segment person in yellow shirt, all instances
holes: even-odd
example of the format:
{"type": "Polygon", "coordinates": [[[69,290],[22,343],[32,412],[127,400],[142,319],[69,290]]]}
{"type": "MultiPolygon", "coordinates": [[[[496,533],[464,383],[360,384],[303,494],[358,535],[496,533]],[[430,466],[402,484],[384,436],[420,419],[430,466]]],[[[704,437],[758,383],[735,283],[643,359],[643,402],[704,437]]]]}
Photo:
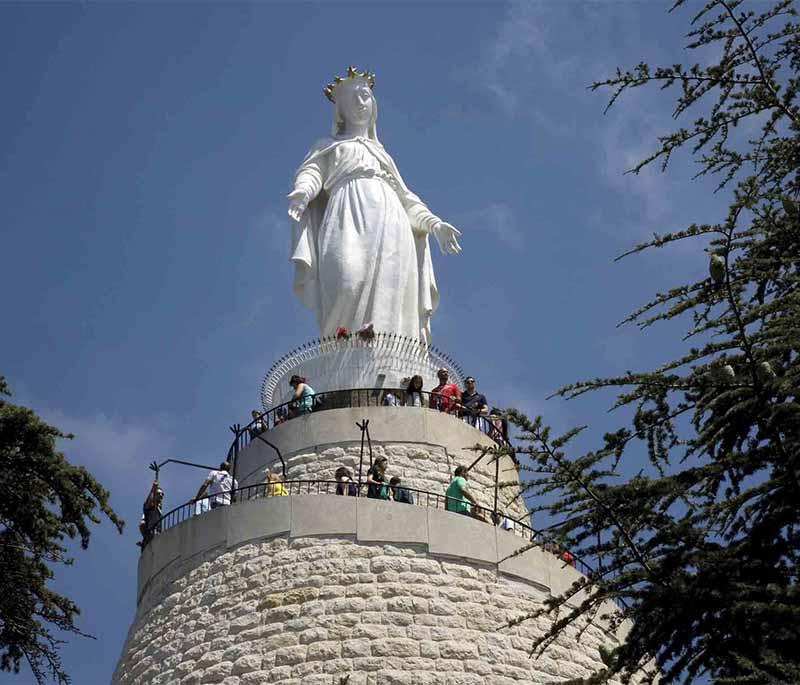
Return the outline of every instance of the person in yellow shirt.
{"type": "Polygon", "coordinates": [[[280,475],[272,472],[273,471],[268,471],[266,481],[267,486],[266,489],[266,496],[285,496],[289,495],[289,491],[284,484],[280,475]]]}

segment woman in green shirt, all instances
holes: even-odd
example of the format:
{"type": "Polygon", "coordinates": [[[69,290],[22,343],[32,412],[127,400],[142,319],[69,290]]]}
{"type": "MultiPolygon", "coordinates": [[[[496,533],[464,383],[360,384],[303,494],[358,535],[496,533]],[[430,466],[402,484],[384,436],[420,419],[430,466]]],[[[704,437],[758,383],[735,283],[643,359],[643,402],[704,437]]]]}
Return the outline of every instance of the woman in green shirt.
{"type": "Polygon", "coordinates": [[[294,390],[293,399],[295,402],[293,405],[297,414],[311,413],[313,407],[315,391],[307,383],[306,379],[297,375],[293,375],[290,380],[290,385],[294,390]]]}

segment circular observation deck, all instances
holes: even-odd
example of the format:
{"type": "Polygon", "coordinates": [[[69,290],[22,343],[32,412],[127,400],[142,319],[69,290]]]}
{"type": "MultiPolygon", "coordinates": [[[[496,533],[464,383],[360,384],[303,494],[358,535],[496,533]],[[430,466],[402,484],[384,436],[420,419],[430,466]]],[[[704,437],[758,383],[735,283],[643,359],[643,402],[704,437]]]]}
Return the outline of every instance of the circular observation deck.
{"type": "MultiPolygon", "coordinates": [[[[619,645],[630,625],[613,626],[618,609],[606,599],[588,624],[558,643],[557,652],[532,660],[528,652],[533,639],[541,635],[543,619],[508,624],[543,608],[548,598],[568,590],[583,574],[525,537],[441,508],[327,494],[324,484],[289,484],[290,496],[259,496],[258,486],[241,493],[233,503],[181,521],[157,534],[143,551],[139,564],[137,610],[111,683],[115,685],[218,682],[334,685],[348,679],[359,685],[458,683],[462,685],[499,685],[512,682],[524,685],[586,677],[603,666],[599,649],[619,645]],[[462,671],[466,659],[471,673],[462,671]]],[[[583,600],[583,590],[571,596],[570,605],[583,600]]]]}
{"type": "MultiPolygon", "coordinates": [[[[524,685],[582,677],[601,667],[600,647],[611,648],[622,641],[630,624],[617,624],[618,608],[606,599],[579,637],[560,644],[559,655],[532,660],[527,653],[532,640],[541,634],[541,619],[508,627],[510,622],[543,608],[548,598],[562,594],[592,571],[577,557],[573,565],[549,551],[552,540],[530,528],[519,492],[515,461],[505,453],[494,463],[469,449],[473,445],[497,446],[494,438],[455,415],[428,408],[371,405],[312,412],[271,427],[237,451],[240,487],[230,494],[231,504],[208,510],[193,500],[167,513],[143,550],[138,566],[137,611],[112,681],[116,685],[217,682],[334,685],[353,673],[355,685],[458,682],[470,685],[500,685],[512,681],[524,685]],[[352,495],[340,496],[331,475],[338,464],[349,464],[355,476],[361,456],[361,433],[354,423],[369,421],[370,441],[365,441],[362,468],[370,452],[388,457],[387,475],[400,475],[414,500],[410,503],[370,499],[363,484],[352,495]],[[479,501],[476,518],[447,510],[446,486],[455,462],[473,464],[469,485],[479,501]],[[277,467],[279,449],[287,470],[286,497],[263,481],[264,468],[277,467]],[[467,679],[450,680],[465,658],[478,670],[467,679]],[[498,476],[510,486],[495,489],[498,476]]],[[[577,589],[568,602],[573,606],[583,601],[586,593],[577,589]]]]}
{"type": "MultiPolygon", "coordinates": [[[[384,406],[380,404],[380,392],[373,389],[332,391],[321,395],[324,403],[312,412],[281,421],[282,404],[244,427],[238,426],[230,454],[235,466],[235,475],[241,487],[263,483],[268,471],[282,474],[286,480],[334,480],[336,470],[344,465],[356,482],[364,482],[368,468],[374,459],[382,457],[387,460],[386,478],[399,477],[403,487],[443,494],[451,481],[456,465],[468,466],[471,491],[480,505],[514,520],[527,519],[528,512],[521,495],[517,461],[505,438],[502,424],[493,417],[458,416],[457,407],[451,407],[453,413],[430,407],[384,406]],[[497,458],[481,450],[495,449],[500,445],[508,447],[497,458]]],[[[437,396],[425,392],[424,403],[436,406],[437,396]]]]}
{"type": "MultiPolygon", "coordinates": [[[[446,496],[412,490],[414,502],[409,504],[336,494],[336,481],[287,481],[288,496],[276,496],[267,484],[240,488],[233,496],[232,504],[199,513],[198,501],[188,502],[165,515],[160,522],[161,529],[144,548],[139,562],[137,594],[138,613],[147,612],[160,599],[164,585],[172,582],[190,567],[204,561],[211,552],[221,554],[241,546],[278,538],[343,538],[364,544],[385,543],[399,546],[408,545],[429,555],[488,568],[495,572],[524,581],[548,595],[558,595],[592,571],[583,561],[568,563],[547,549],[549,540],[525,523],[517,522],[506,528],[492,524],[490,510],[479,507],[478,518],[447,511],[446,496]]],[[[568,603],[576,606],[584,599],[580,591],[568,603]]],[[[615,603],[607,601],[608,611],[616,611],[615,603]]]]}

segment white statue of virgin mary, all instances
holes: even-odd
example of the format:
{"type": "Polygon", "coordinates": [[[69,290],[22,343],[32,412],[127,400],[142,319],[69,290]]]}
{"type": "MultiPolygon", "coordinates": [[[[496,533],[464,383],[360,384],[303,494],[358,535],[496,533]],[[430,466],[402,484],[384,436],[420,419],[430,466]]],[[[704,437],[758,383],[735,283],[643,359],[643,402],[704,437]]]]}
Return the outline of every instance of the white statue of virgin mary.
{"type": "Polygon", "coordinates": [[[340,325],[354,332],[372,322],[375,331],[403,335],[430,343],[430,319],[438,304],[438,292],[434,276],[428,237],[432,233],[444,253],[455,254],[461,250],[457,239],[461,232],[432,214],[423,202],[407,188],[394,162],[377,138],[377,106],[373,93],[375,74],[357,71],[352,65],[344,78],[338,77],[323,90],[334,105],[332,137],[317,142],[298,169],[289,198],[289,216],[293,219],[292,260],[295,265],[294,291],[304,304],[315,311],[322,336],[334,335],[340,325]]]}

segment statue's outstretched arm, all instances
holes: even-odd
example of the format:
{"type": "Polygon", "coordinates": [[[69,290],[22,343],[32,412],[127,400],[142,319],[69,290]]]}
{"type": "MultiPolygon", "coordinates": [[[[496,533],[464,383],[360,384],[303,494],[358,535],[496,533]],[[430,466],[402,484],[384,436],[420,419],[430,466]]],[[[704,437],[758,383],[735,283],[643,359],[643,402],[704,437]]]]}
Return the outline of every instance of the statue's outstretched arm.
{"type": "Polygon", "coordinates": [[[319,155],[309,159],[302,164],[295,177],[293,188],[287,197],[289,201],[288,214],[295,221],[300,221],[308,205],[319,193],[323,186],[325,175],[325,155],[319,155]]]}
{"type": "Polygon", "coordinates": [[[432,234],[436,239],[442,251],[447,254],[456,254],[462,251],[457,239],[462,233],[449,223],[443,221],[429,210],[427,206],[413,193],[408,192],[403,200],[413,231],[419,235],[432,234]]]}

